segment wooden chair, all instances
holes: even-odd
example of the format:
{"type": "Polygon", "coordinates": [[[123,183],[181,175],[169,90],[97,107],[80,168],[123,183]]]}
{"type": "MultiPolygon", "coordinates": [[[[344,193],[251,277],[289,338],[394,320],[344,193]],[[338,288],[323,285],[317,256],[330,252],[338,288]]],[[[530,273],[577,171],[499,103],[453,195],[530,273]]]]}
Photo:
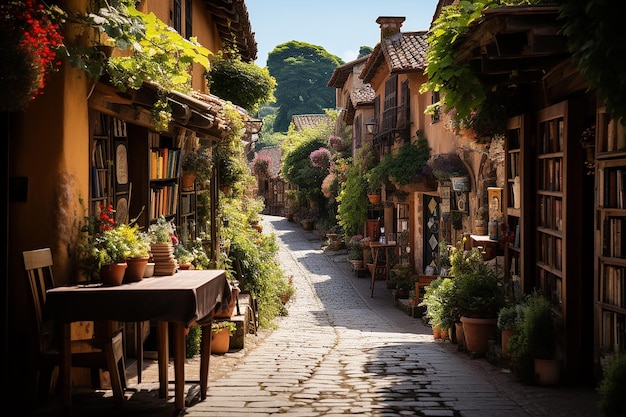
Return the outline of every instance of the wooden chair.
{"type": "MultiPolygon", "coordinates": [[[[49,400],[56,387],[60,357],[58,346],[59,340],[55,340],[54,333],[54,323],[45,319],[44,308],[48,289],[54,288],[54,282],[52,270],[53,261],[50,248],[22,252],[29,285],[32,305],[35,319],[34,328],[37,338],[37,354],[35,366],[36,371],[35,380],[35,394],[38,398],[41,390],[46,389],[46,401],[49,400]],[[47,386],[40,387],[41,380],[46,381],[47,386]]],[[[72,367],[87,368],[92,369],[92,379],[98,369],[108,370],[114,395],[120,404],[124,399],[124,390],[126,386],[125,367],[123,352],[122,333],[119,329],[110,338],[81,340],[72,341],[72,367]]]]}

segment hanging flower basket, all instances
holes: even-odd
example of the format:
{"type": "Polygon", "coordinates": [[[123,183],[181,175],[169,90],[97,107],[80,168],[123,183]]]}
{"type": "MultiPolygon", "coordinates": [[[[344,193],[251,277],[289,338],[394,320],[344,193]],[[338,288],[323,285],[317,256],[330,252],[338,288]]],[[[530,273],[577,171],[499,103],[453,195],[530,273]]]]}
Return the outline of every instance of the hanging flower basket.
{"type": "Polygon", "coordinates": [[[58,70],[60,64],[57,59],[57,51],[63,44],[62,30],[58,23],[61,12],[54,8],[45,7],[39,0],[10,1],[0,6],[0,49],[3,53],[3,58],[0,62],[0,111],[14,111],[22,109],[32,100],[42,93],[49,74],[58,70]]]}

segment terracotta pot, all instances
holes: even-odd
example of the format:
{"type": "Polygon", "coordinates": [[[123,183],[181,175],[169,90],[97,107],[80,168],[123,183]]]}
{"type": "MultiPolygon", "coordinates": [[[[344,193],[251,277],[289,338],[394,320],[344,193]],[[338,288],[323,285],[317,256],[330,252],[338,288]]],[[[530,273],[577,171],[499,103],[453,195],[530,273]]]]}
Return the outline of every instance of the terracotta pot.
{"type": "Polygon", "coordinates": [[[100,270],[100,278],[102,282],[105,286],[118,286],[122,284],[127,265],[126,263],[118,263],[114,264],[103,265],[100,270]]]}
{"type": "Polygon", "coordinates": [[[455,323],[456,339],[459,346],[464,348],[465,346],[465,338],[463,328],[463,324],[459,322],[455,323]]]}
{"type": "Polygon", "coordinates": [[[540,359],[534,358],[534,370],[537,384],[542,385],[557,385],[560,379],[561,361],[557,359],[540,359]]]}
{"type": "Polygon", "coordinates": [[[181,181],[181,186],[183,190],[192,190],[194,186],[194,183],[197,177],[197,174],[193,173],[183,173],[181,181]]]}
{"type": "Polygon", "coordinates": [[[379,204],[381,201],[381,196],[378,194],[368,194],[368,199],[371,204],[379,204]]]}
{"type": "Polygon", "coordinates": [[[129,258],[126,260],[127,266],[124,276],[124,282],[137,282],[143,280],[145,270],[148,262],[148,257],[143,258],[129,258]]]}
{"type": "Polygon", "coordinates": [[[505,359],[509,359],[511,358],[509,350],[509,341],[511,337],[514,333],[514,330],[510,329],[503,329],[502,331],[501,329],[501,334],[502,340],[501,338],[502,350],[502,357],[505,359]]]}
{"type": "Polygon", "coordinates": [[[229,348],[230,338],[230,332],[228,328],[225,328],[217,332],[212,332],[211,353],[219,354],[223,354],[228,352],[229,348]]]}
{"type": "Polygon", "coordinates": [[[463,324],[463,330],[465,338],[466,347],[469,352],[481,355],[483,355],[487,352],[489,339],[497,330],[497,318],[479,318],[461,317],[461,321],[463,324]]]}
{"type": "Polygon", "coordinates": [[[442,335],[441,334],[441,328],[437,326],[433,326],[433,333],[434,339],[441,339],[442,335]]]}

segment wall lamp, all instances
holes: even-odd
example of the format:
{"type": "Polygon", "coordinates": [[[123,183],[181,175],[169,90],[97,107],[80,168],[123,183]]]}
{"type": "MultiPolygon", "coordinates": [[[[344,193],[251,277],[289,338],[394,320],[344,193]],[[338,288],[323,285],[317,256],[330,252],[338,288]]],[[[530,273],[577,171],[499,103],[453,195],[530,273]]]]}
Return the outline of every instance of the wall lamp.
{"type": "Polygon", "coordinates": [[[378,125],[376,121],[377,120],[372,119],[371,120],[365,123],[366,131],[368,135],[372,135],[376,133],[377,131],[378,125]]]}

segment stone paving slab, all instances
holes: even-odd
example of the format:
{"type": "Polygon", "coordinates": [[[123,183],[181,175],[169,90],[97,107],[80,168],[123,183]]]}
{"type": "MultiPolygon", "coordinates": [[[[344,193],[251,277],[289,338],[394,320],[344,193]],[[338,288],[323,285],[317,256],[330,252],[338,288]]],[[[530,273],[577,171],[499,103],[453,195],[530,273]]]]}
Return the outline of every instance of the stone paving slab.
{"type": "MultiPolygon", "coordinates": [[[[289,317],[277,318],[275,331],[262,330],[258,336],[249,335],[244,349],[219,356],[212,356],[207,400],[188,406],[184,414],[192,417],[225,416],[283,416],[304,417],[357,415],[361,416],[538,417],[599,417],[596,394],[591,387],[563,387],[547,388],[522,385],[507,371],[458,351],[455,344],[433,340],[431,329],[396,306],[383,282],[376,282],[374,297],[370,297],[369,279],[354,277],[344,253],[322,252],[319,236],[281,218],[268,216],[262,222],[264,232],[275,232],[280,244],[279,260],[287,275],[292,275],[296,292],[288,305],[289,317]]],[[[113,415],[118,416],[147,415],[159,417],[173,416],[173,397],[163,401],[155,397],[158,387],[154,362],[147,361],[143,383],[139,384],[131,377],[131,385],[137,390],[128,394],[129,399],[123,407],[112,407],[110,391],[101,391],[99,402],[94,401],[93,393],[82,400],[78,394],[73,416],[113,415]]],[[[190,388],[200,366],[196,358],[187,362],[186,375],[190,388]]],[[[33,415],[42,416],[58,415],[49,409],[33,415]]]]}

